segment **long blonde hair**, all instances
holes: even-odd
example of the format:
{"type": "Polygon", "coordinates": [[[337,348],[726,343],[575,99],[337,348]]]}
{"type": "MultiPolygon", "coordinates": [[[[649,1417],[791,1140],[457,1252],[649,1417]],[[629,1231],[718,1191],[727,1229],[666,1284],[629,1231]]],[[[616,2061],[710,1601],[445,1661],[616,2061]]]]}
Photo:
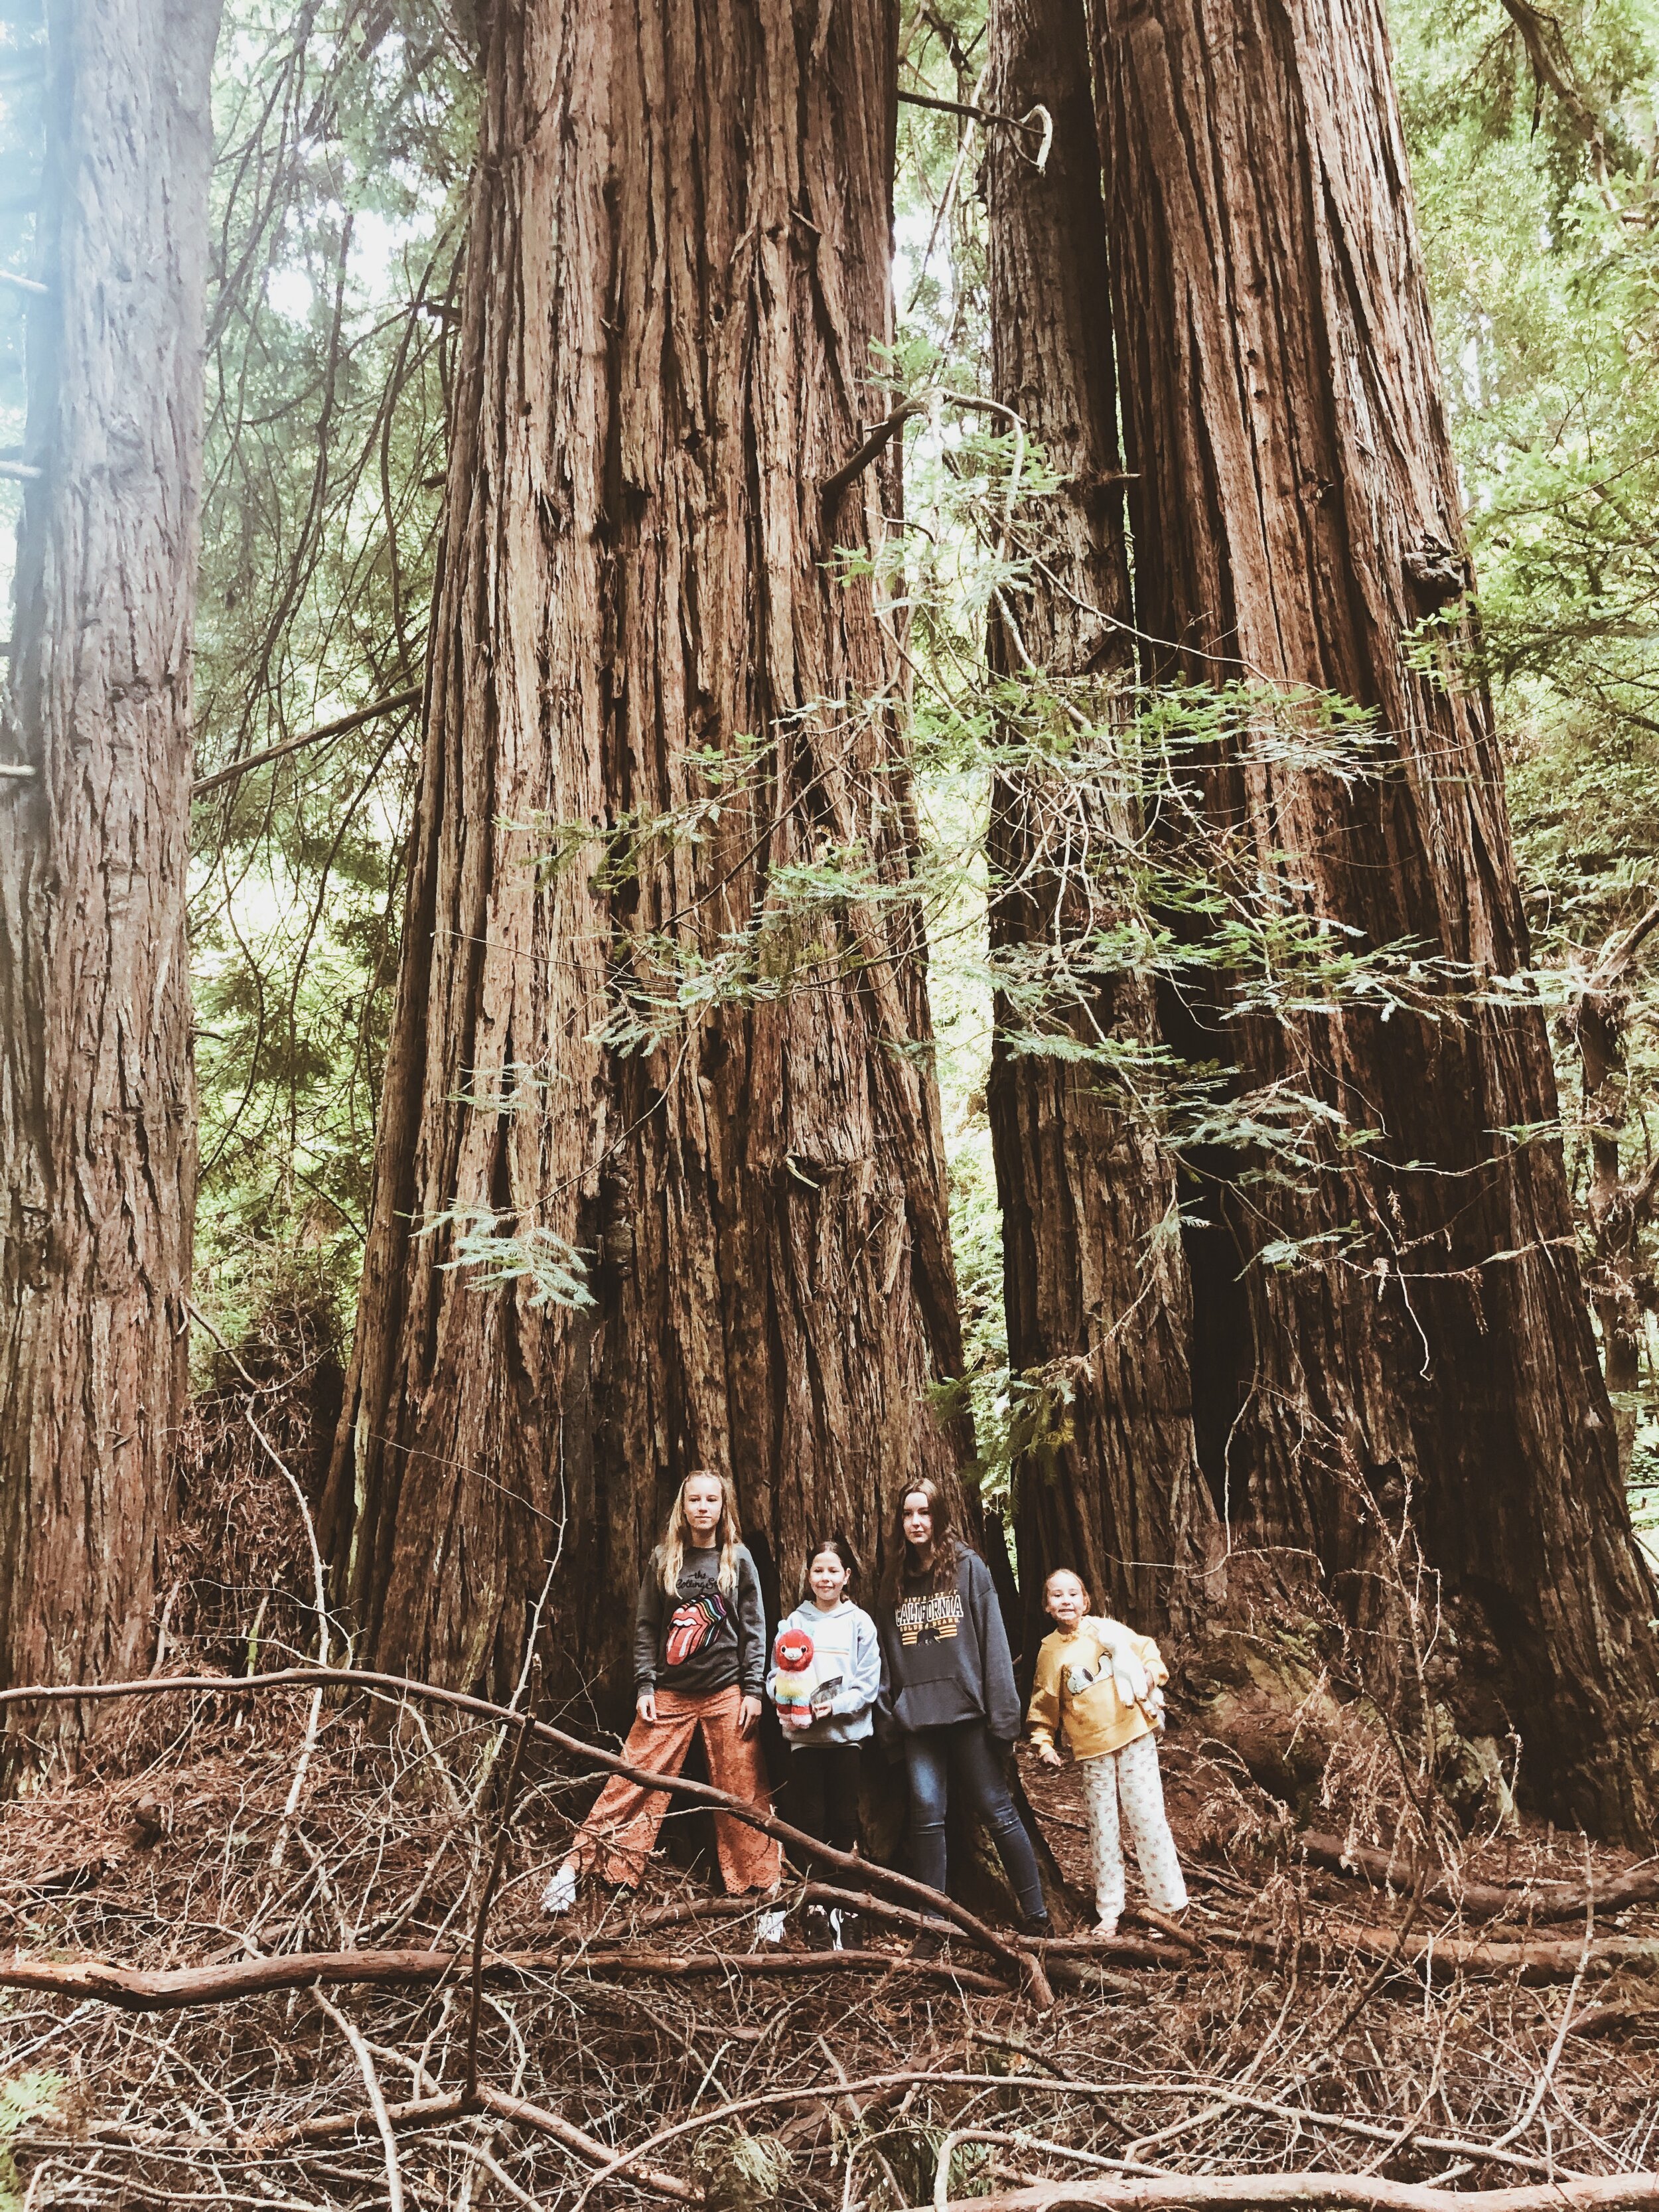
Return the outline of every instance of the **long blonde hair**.
{"type": "Polygon", "coordinates": [[[718,1553],[718,1584],[722,1594],[730,1598],[736,1591],[738,1577],[738,1554],[742,1544],[731,1485],[723,1475],[710,1468],[691,1469],[682,1483],[670,1512],[665,1533],[655,1553],[655,1563],[663,1589],[671,1598],[676,1595],[690,1534],[684,1510],[684,1493],[690,1480],[696,1479],[714,1481],[720,1492],[720,1510],[714,1534],[718,1553]]]}

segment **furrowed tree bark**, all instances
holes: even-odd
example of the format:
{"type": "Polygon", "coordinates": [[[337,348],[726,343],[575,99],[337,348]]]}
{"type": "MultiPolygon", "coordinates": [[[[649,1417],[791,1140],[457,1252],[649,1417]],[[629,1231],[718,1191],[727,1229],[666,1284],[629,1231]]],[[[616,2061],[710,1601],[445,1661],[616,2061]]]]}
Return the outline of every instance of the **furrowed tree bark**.
{"type": "Polygon", "coordinates": [[[674,1489],[694,1466],[728,1471],[763,1576],[790,1598],[809,1529],[844,1530],[873,1570],[881,1505],[909,1473],[954,1480],[955,1452],[923,1403],[928,1384],[961,1364],[904,755],[893,712],[901,663],[878,590],[831,572],[832,548],[876,546],[898,496],[892,445],[823,511],[819,492],[890,408],[871,376],[871,342],[887,336],[896,53],[893,10],[761,5],[702,15],[653,0],[642,11],[531,0],[485,15],[485,85],[408,916],[356,1346],[324,1521],[368,1655],[452,1684],[511,1680],[549,1561],[556,1557],[555,1681],[622,1697],[633,1593],[674,1489]],[[529,1281],[491,1287],[453,1267],[456,1215],[553,1234],[587,1254],[591,1308],[536,1304],[529,1281]],[[866,873],[809,910],[788,894],[789,870],[852,863],[866,873]],[[653,975],[684,1002],[658,1034],[617,1034],[653,975]],[[539,872],[566,826],[611,842],[539,872]]]}
{"type": "Polygon", "coordinates": [[[1389,1579],[1384,1530],[1430,1565],[1431,1688],[1471,1734],[1522,1733],[1522,1784],[1557,1814],[1632,1840],[1652,1834],[1658,1800],[1654,1583],[1633,1542],[1577,1267],[1559,1145],[1498,1133],[1554,1120],[1556,1096],[1543,1021],[1522,990],[1502,1006],[1473,1001],[1456,974],[1483,988],[1525,968],[1528,955],[1479,638],[1382,15],[1376,0],[1091,0],[1140,628],[1167,644],[1151,660],[1158,678],[1333,691],[1374,710],[1388,771],[1353,782],[1270,762],[1249,730],[1218,748],[1203,784],[1212,827],[1238,842],[1282,896],[1358,929],[1372,946],[1410,937],[1455,970],[1437,1004],[1382,1018],[1358,1006],[1226,1024],[1242,1080],[1285,1083],[1379,1134],[1294,1191],[1221,1176],[1208,1233],[1195,1239],[1194,1393],[1206,1474],[1229,1505],[1235,1547],[1264,1547],[1291,1582],[1317,1580],[1385,1660],[1404,1595],[1389,1579]],[[1270,1241],[1330,1237],[1282,1269],[1252,1262],[1270,1241]]]}
{"type": "MultiPolygon", "coordinates": [[[[1036,1382],[1038,1420],[1062,1440],[1028,1454],[1016,1470],[1015,1514],[1028,1657],[1043,1632],[1042,1578],[1055,1565],[1075,1567],[1097,1601],[1146,1628],[1185,1620],[1202,1594],[1191,1576],[1208,1551],[1215,1517],[1194,1455],[1188,1361],[1192,1300],[1179,1237],[1175,1172],[1153,1127],[1097,1067],[1041,1048],[1041,1032],[1056,1029],[1065,1044],[1148,1043],[1158,1031],[1152,988],[1129,972],[1102,976],[1088,968],[1087,939],[1120,918],[1111,859],[1136,832],[1133,798],[1048,772],[1022,752],[994,781],[990,827],[990,944],[1042,994],[1034,1016],[1004,992],[997,998],[988,1102],[1004,1224],[1005,1290],[1011,1367],[1036,1382]]],[[[1018,414],[1064,486],[1020,514],[1020,543],[1037,557],[1030,586],[991,611],[988,649],[994,673],[1018,680],[1030,665],[1056,683],[1055,705],[1109,728],[1133,711],[1133,658],[1103,208],[1083,0],[995,0],[991,15],[990,107],[1019,114],[1046,106],[1054,128],[1043,169],[1019,132],[992,131],[985,156],[994,395],[1018,414]]],[[[1016,726],[1005,734],[1040,749],[1042,734],[1016,726]]]]}
{"type": "Polygon", "coordinates": [[[1621,1171],[1621,1147],[1627,1114],[1626,1027],[1630,998],[1629,971],[1659,921],[1659,907],[1655,907],[1605,945],[1568,1012],[1583,1069],[1583,1115],[1589,1130],[1591,1173],[1585,1212],[1595,1239],[1589,1271],[1590,1293],[1600,1327],[1603,1370],[1613,1408],[1621,1476],[1628,1477],[1635,1445],[1642,1341],[1657,1295],[1641,1245],[1659,1199],[1659,1164],[1650,1164],[1627,1177],[1621,1171]]]}
{"type": "MultiPolygon", "coordinates": [[[[0,785],[0,1676],[7,1684],[132,1673],[148,1665],[157,1554],[171,1516],[171,1449],[187,1385],[185,1334],[196,1170],[185,906],[191,763],[191,642],[203,410],[202,330],[210,131],[208,80],[220,10],[213,0],[54,0],[46,7],[46,158],[38,219],[43,293],[30,302],[27,487],[19,536],[11,689],[0,748],[34,774],[0,785]]],[[[28,1735],[76,1739],[82,1720],[68,1705],[28,1735]]]]}

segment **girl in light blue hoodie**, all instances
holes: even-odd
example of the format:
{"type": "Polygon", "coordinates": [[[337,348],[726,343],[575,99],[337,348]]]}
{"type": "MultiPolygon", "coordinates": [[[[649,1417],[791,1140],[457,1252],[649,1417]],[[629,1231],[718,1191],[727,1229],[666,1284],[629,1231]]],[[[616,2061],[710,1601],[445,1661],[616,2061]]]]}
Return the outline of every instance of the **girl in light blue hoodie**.
{"type": "MultiPolygon", "coordinates": [[[[785,1811],[795,1825],[836,1850],[853,1851],[860,1843],[860,1780],[862,1746],[871,1736],[881,1675],[880,1644],[875,1623],[847,1594],[856,1568],[850,1547],[838,1535],[812,1545],[805,1577],[811,1595],[781,1624],[767,1684],[791,1752],[785,1811]]],[[[830,1948],[838,1937],[843,1948],[856,1945],[859,1933],[849,1914],[830,1915],[817,1906],[808,1908],[805,1933],[813,1948],[830,1948]]]]}

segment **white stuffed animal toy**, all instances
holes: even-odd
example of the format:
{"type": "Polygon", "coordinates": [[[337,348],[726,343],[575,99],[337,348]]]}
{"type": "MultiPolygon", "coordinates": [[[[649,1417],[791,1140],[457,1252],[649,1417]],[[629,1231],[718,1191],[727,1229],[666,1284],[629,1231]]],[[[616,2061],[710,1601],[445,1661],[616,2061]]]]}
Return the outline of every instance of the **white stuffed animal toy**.
{"type": "MultiPolygon", "coordinates": [[[[1164,1725],[1164,1698],[1161,1689],[1152,1685],[1136,1649],[1133,1632],[1116,1621],[1096,1617],[1087,1624],[1099,1648],[1103,1667],[1109,1667],[1119,1698],[1125,1708],[1137,1706],[1156,1729],[1164,1725]]],[[[1076,1663],[1066,1671],[1066,1687],[1073,1696],[1079,1695],[1099,1676],[1076,1663]]]]}

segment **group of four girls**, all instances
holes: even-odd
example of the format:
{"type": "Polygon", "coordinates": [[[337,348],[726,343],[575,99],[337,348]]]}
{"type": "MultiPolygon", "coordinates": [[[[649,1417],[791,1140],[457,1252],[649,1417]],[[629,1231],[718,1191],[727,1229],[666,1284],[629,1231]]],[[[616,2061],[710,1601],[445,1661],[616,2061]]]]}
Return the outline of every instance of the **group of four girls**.
{"type": "MultiPolygon", "coordinates": [[[[806,1565],[807,1596],[781,1626],[769,1671],[762,1588],[723,1478],[699,1470],[684,1480],[639,1592],[635,1628],[636,1718],[623,1754],[630,1764],[665,1778],[678,1774],[699,1732],[714,1787],[764,1811],[771,1808],[757,1729],[765,1697],[773,1698],[790,1747],[787,1810],[794,1825],[833,1848],[850,1851],[858,1843],[860,1747],[877,1731],[903,1758],[908,1785],[911,1872],[935,1889],[946,1887],[948,1807],[979,1814],[994,1841],[1027,1933],[1046,1934],[1049,1922],[1035,1852],[1005,1778],[1005,1753],[1020,1734],[1021,1715],[1006,1631],[987,1565],[952,1528],[945,1497],[926,1479],[904,1491],[874,1620],[848,1595],[855,1563],[838,1536],[814,1544],[806,1565]]],[[[1045,1584],[1044,1607],[1057,1626],[1040,1648],[1030,1714],[1031,1740],[1046,1763],[1060,1764],[1055,1737],[1063,1735],[1083,1772],[1101,1932],[1114,1932],[1125,1900],[1120,1829],[1127,1826],[1152,1905],[1179,1911],[1188,1900],[1163,1804],[1156,1747],[1166,1672],[1155,1643],[1089,1611],[1089,1595],[1076,1574],[1060,1569],[1045,1584]]],[[[608,1780],[542,1900],[550,1913],[568,1911],[585,1872],[623,1887],[637,1885],[668,1807],[669,1794],[617,1775],[608,1780]]],[[[773,1891],[782,1873],[779,1842],[729,1813],[715,1811],[716,1850],[727,1891],[773,1891]]],[[[805,1930],[810,1942],[834,1941],[828,1917],[813,1908],[805,1930]]],[[[761,1940],[781,1941],[783,1915],[775,1908],[762,1915],[761,1940]]],[[[857,1923],[841,1915],[840,1942],[853,1948],[857,1923]]]]}

